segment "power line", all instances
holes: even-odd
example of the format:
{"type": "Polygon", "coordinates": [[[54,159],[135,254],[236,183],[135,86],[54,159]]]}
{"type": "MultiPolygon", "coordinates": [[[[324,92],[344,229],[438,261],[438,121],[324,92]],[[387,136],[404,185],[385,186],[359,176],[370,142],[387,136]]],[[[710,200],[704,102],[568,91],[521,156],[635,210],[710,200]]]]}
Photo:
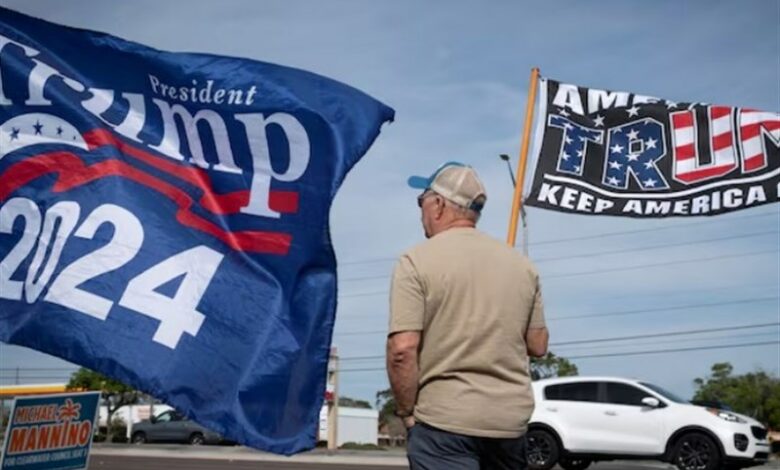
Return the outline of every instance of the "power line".
{"type": "Polygon", "coordinates": [[[780,251],[776,248],[771,250],[762,250],[750,252],[727,255],[721,255],[717,256],[693,258],[685,260],[681,260],[624,267],[601,269],[545,276],[544,280],[579,276],[584,275],[601,274],[603,273],[629,271],[639,269],[651,268],[685,264],[693,262],[703,262],[726,259],[737,258],[773,253],[777,253],[780,251]]]}
{"type": "Polygon", "coordinates": [[[748,329],[764,328],[774,326],[780,326],[780,322],[767,323],[714,328],[660,333],[617,337],[600,338],[596,339],[578,340],[559,342],[552,342],[549,346],[559,346],[596,343],[621,341],[639,339],[699,334],[724,331],[730,331],[748,329]]]}
{"type": "Polygon", "coordinates": [[[553,352],[561,356],[568,357],[567,354],[574,354],[573,350],[582,352],[584,350],[589,352],[600,349],[612,349],[620,347],[635,346],[653,346],[684,343],[691,344],[698,342],[740,340],[749,338],[753,339],[757,338],[768,339],[777,338],[780,342],[780,332],[770,332],[768,333],[740,334],[728,334],[716,336],[689,338],[681,338],[665,340],[654,339],[642,340],[636,340],[630,344],[625,344],[619,345],[604,343],[592,345],[581,345],[563,346],[555,347],[553,352]]]}
{"type": "MultiPolygon", "coordinates": [[[[550,343],[550,346],[568,346],[586,343],[594,343],[653,338],[668,336],[677,336],[749,329],[754,329],[775,326],[780,326],[780,322],[768,323],[725,327],[653,334],[618,337],[593,339],[589,340],[580,340],[550,343]]],[[[26,374],[30,372],[61,371],[69,371],[74,369],[61,368],[20,367],[18,368],[0,368],[0,371],[16,371],[20,372],[20,376],[3,374],[5,375],[0,375],[0,380],[17,379],[23,380],[62,379],[69,378],[69,376],[57,375],[35,375],[31,376],[26,374]]],[[[373,360],[384,359],[386,356],[354,356],[352,357],[342,358],[342,360],[373,360]]],[[[709,341],[724,338],[701,338],[699,339],[684,339],[675,341],[709,341]]],[[[763,333],[756,335],[746,335],[738,337],[749,337],[773,335],[775,333],[763,333]]],[[[728,339],[733,339],[738,336],[729,336],[728,339]]]]}
{"type": "Polygon", "coordinates": [[[730,305],[737,305],[763,302],[780,299],[780,296],[772,296],[770,297],[740,299],[703,303],[698,303],[648,309],[640,309],[616,311],[600,313],[553,317],[546,320],[549,321],[555,321],[588,318],[615,316],[631,315],[643,313],[651,313],[665,311],[672,311],[686,309],[696,309],[719,306],[730,305]]]}
{"type": "MultiPolygon", "coordinates": [[[[623,316],[639,314],[672,311],[687,309],[700,309],[709,307],[713,307],[748,304],[765,302],[780,299],[780,296],[772,296],[768,297],[739,299],[719,301],[715,302],[686,304],[682,305],[661,307],[649,309],[641,309],[623,310],[599,313],[578,315],[562,316],[552,317],[547,319],[548,322],[588,318],[593,318],[615,316],[623,316]]],[[[346,336],[376,334],[386,334],[388,330],[369,330],[367,331],[356,331],[352,332],[336,333],[336,336],[346,336]]]]}
{"type": "MultiPolygon", "coordinates": [[[[586,271],[548,275],[543,277],[543,280],[555,279],[613,272],[631,271],[632,270],[686,264],[694,262],[705,262],[726,259],[738,258],[773,253],[780,251],[776,248],[769,250],[762,250],[750,252],[694,258],[657,263],[643,264],[631,266],[614,268],[605,268],[586,271]]],[[[350,294],[343,294],[339,298],[348,298],[370,296],[384,294],[388,294],[388,290],[350,294]]],[[[371,276],[343,279],[339,282],[385,279],[389,275],[371,276]]]]}
{"type": "Polygon", "coordinates": [[[740,239],[780,233],[778,230],[772,230],[770,231],[758,232],[746,234],[698,240],[657,245],[648,246],[637,248],[630,248],[618,250],[613,250],[587,253],[576,255],[569,255],[546,258],[542,258],[534,260],[535,263],[539,263],[562,260],[568,260],[574,258],[585,258],[589,257],[611,255],[627,253],[638,251],[647,251],[672,247],[676,247],[696,245],[721,241],[740,239]]]}
{"type": "MultiPolygon", "coordinates": [[[[534,243],[532,242],[528,245],[543,245],[592,239],[600,239],[606,237],[640,233],[644,233],[658,231],[695,226],[699,226],[712,223],[728,221],[723,219],[700,222],[695,222],[670,226],[655,227],[646,229],[640,229],[628,231],[624,231],[610,232],[599,234],[580,236],[538,242],[534,243]]],[[[769,212],[765,213],[741,217],[734,217],[728,220],[729,221],[744,219],[757,218],[778,215],[778,212],[769,212]]]]}
{"type": "Polygon", "coordinates": [[[724,345],[706,346],[686,348],[680,348],[656,350],[637,351],[616,353],[596,354],[589,355],[571,356],[566,358],[572,360],[578,359],[599,358],[605,357],[628,356],[645,355],[678,352],[683,352],[720,349],[750,347],[771,345],[780,346],[780,342],[776,341],[767,341],[765,342],[759,342],[735,344],[724,345]]]}
{"type": "MultiPolygon", "coordinates": [[[[780,344],[780,332],[744,334],[739,335],[729,334],[724,336],[720,336],[681,338],[666,340],[659,340],[655,339],[650,343],[636,343],[619,345],[602,343],[594,345],[579,345],[551,347],[550,351],[563,358],[569,358],[571,354],[581,354],[585,352],[591,353],[593,350],[604,349],[611,349],[612,353],[616,353],[616,348],[622,348],[632,346],[653,346],[684,343],[689,344],[700,343],[699,346],[706,346],[709,344],[701,344],[703,342],[710,342],[727,340],[737,340],[761,338],[761,340],[776,339],[780,344]]],[[[353,356],[356,360],[349,364],[355,366],[355,362],[363,363],[380,361],[384,362],[385,356],[378,355],[376,356],[353,356]]]]}
{"type": "MultiPolygon", "coordinates": [[[[599,251],[581,254],[557,256],[556,257],[542,258],[533,260],[536,264],[546,262],[562,260],[569,260],[575,258],[586,258],[600,256],[607,256],[635,252],[642,252],[673,247],[696,245],[707,243],[747,238],[780,233],[777,229],[768,231],[758,232],[730,236],[671,243],[634,248],[629,248],[618,250],[599,251]]],[[[362,276],[340,279],[340,282],[350,282],[383,279],[388,278],[389,274],[382,275],[362,276]]]]}
{"type": "MultiPolygon", "coordinates": [[[[725,222],[730,222],[736,220],[759,218],[778,215],[778,212],[768,212],[766,213],[756,214],[737,217],[732,217],[728,219],[709,220],[701,222],[682,223],[673,225],[632,230],[619,231],[557,239],[534,242],[530,242],[528,246],[534,246],[554,244],[594,239],[599,239],[608,237],[660,231],[725,222]]],[[[338,262],[342,266],[349,265],[368,264],[378,262],[388,262],[397,260],[397,257],[379,258],[338,262]]]]}
{"type": "MultiPolygon", "coordinates": [[[[774,322],[770,323],[765,323],[712,328],[658,333],[617,337],[576,340],[561,342],[551,342],[548,346],[561,346],[579,344],[584,344],[610,342],[672,336],[692,335],[716,332],[763,328],[775,326],[780,326],[780,322],[774,322]]],[[[340,358],[340,361],[382,359],[386,356],[349,356],[340,358]]]]}
{"type": "MultiPolygon", "coordinates": [[[[768,341],[764,342],[758,342],[734,344],[685,348],[680,348],[653,350],[612,353],[587,355],[573,356],[568,356],[567,359],[571,360],[580,359],[601,358],[623,356],[630,356],[645,355],[660,354],[678,352],[687,352],[707,350],[735,348],[766,346],[770,345],[775,346],[780,346],[780,342],[776,341],[768,341]]],[[[342,369],[338,372],[358,372],[381,371],[387,370],[383,367],[374,367],[372,368],[342,369]]]]}

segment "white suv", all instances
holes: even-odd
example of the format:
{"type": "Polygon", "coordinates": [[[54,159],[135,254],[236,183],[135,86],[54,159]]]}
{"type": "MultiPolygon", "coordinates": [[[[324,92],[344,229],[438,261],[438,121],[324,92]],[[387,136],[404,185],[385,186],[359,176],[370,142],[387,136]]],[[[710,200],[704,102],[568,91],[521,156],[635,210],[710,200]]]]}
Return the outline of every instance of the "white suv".
{"type": "Polygon", "coordinates": [[[754,419],[731,412],[695,406],[652,384],[628,379],[596,377],[567,377],[543,380],[533,383],[536,406],[529,425],[528,440],[528,460],[531,469],[546,470],[558,464],[566,470],[581,470],[598,460],[627,459],[655,459],[672,463],[682,470],[738,469],[762,464],[768,460],[769,450],[766,428],[754,419]]]}

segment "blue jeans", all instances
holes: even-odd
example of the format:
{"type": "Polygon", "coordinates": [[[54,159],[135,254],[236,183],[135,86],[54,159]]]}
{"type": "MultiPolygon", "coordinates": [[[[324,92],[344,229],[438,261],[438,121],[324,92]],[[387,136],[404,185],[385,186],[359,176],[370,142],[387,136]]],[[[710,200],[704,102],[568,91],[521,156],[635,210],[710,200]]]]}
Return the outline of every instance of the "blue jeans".
{"type": "Polygon", "coordinates": [[[411,470],[526,470],[525,443],[525,437],[504,439],[469,436],[448,432],[419,422],[408,430],[407,454],[411,470]]]}

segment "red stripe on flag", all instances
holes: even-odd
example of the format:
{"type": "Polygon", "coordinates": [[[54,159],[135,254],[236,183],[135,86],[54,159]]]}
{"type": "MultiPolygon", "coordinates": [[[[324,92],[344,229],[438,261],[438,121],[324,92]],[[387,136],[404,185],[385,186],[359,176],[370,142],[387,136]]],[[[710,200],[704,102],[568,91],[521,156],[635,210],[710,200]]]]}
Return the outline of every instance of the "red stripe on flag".
{"type": "MultiPolygon", "coordinates": [[[[182,165],[150,153],[129,144],[120,139],[112,133],[104,129],[97,129],[84,134],[84,139],[88,145],[90,150],[107,145],[117,148],[121,152],[201,189],[205,192],[199,202],[208,211],[220,215],[237,213],[249,203],[249,191],[245,190],[222,194],[217,194],[214,189],[208,173],[202,169],[182,165]]],[[[299,199],[297,192],[287,191],[271,191],[269,197],[269,205],[272,210],[282,213],[294,213],[298,211],[299,199]]]]}
{"type": "Polygon", "coordinates": [[[780,120],[769,120],[743,126],[739,129],[741,130],[740,137],[742,141],[758,136],[762,127],[766,130],[770,132],[780,129],[780,120]]]}
{"type": "MultiPolygon", "coordinates": [[[[238,191],[221,195],[205,195],[198,201],[205,209],[212,213],[221,215],[239,213],[240,209],[246,206],[249,200],[250,195],[250,191],[238,191]]],[[[297,192],[287,191],[271,191],[269,197],[269,208],[280,213],[293,213],[297,212],[299,203],[299,196],[297,192]]]]}
{"type": "Polygon", "coordinates": [[[750,172],[748,171],[753,171],[761,168],[766,165],[766,156],[762,153],[749,157],[745,158],[744,163],[744,170],[750,172]]]}
{"type": "Polygon", "coordinates": [[[713,151],[717,151],[731,146],[733,142],[732,136],[731,132],[727,132],[713,137],[712,142],[713,151]]]}
{"type": "Polygon", "coordinates": [[[696,157],[696,152],[695,145],[692,143],[686,145],[680,146],[675,148],[675,160],[678,161],[687,160],[696,157]]]}
{"type": "Polygon", "coordinates": [[[220,240],[233,249],[242,251],[283,255],[288,253],[292,239],[291,235],[282,232],[252,231],[230,232],[190,211],[194,202],[189,194],[177,187],[119,160],[107,160],[88,166],[75,154],[68,152],[53,152],[33,157],[10,166],[0,176],[0,202],[22,186],[39,177],[51,173],[57,173],[58,177],[53,188],[53,192],[63,192],[95,180],[110,176],[121,176],[148,187],[163,195],[174,202],[178,207],[176,218],[183,225],[208,234],[220,240]]]}
{"type": "Polygon", "coordinates": [[[734,169],[737,165],[731,164],[701,169],[676,175],[677,178],[685,182],[689,183],[713,177],[725,175],[734,169]]]}
{"type": "Polygon", "coordinates": [[[731,112],[732,108],[728,107],[720,106],[714,106],[710,108],[710,112],[712,120],[728,116],[731,112]]]}
{"type": "Polygon", "coordinates": [[[672,119],[672,124],[675,129],[679,129],[693,126],[693,111],[683,111],[681,112],[674,113],[671,115],[672,119]]]}

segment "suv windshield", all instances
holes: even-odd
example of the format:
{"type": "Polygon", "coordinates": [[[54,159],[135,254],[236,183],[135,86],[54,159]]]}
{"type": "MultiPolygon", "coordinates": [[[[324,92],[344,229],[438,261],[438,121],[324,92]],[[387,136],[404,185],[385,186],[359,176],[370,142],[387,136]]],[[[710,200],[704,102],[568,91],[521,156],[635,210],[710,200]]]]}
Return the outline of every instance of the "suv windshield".
{"type": "Polygon", "coordinates": [[[661,395],[669,400],[677,403],[688,404],[690,401],[685,400],[666,390],[656,385],[645,382],[638,382],[643,386],[661,395]]]}

